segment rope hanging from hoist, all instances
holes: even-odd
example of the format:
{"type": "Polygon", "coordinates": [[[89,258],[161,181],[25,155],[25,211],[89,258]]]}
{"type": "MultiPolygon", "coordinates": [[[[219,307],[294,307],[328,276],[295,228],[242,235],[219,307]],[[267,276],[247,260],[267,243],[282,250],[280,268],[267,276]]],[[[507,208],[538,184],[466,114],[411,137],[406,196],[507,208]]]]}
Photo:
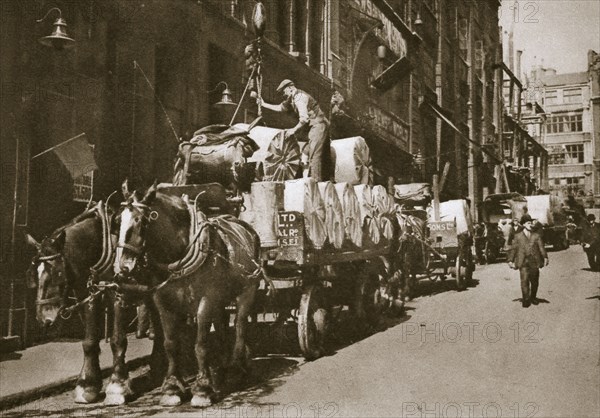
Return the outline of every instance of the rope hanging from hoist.
{"type": "Polygon", "coordinates": [[[261,1],[258,1],[254,7],[252,20],[255,34],[258,37],[245,47],[244,53],[245,57],[245,65],[246,71],[250,73],[245,87],[236,109],[229,124],[232,125],[235,119],[248,90],[250,90],[250,98],[257,99],[258,107],[258,117],[262,116],[262,87],[263,83],[262,76],[262,63],[261,44],[266,25],[266,13],[265,8],[261,1]]]}
{"type": "Polygon", "coordinates": [[[262,65],[261,42],[263,36],[266,28],[266,10],[264,4],[259,0],[255,5],[253,12],[253,26],[256,37],[257,35],[256,44],[256,57],[257,61],[256,66],[257,70],[256,79],[258,103],[258,116],[262,116],[262,65]]]}

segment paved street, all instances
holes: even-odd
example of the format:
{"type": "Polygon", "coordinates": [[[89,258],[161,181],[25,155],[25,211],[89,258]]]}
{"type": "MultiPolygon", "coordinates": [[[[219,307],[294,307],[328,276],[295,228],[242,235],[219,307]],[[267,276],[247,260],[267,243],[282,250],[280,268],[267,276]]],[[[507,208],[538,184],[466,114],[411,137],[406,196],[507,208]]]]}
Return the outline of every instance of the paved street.
{"type": "Polygon", "coordinates": [[[82,407],[72,403],[70,392],[41,400],[3,412],[2,416],[69,415],[149,416],[212,416],[216,417],[289,416],[325,417],[340,416],[472,417],[486,416],[521,417],[596,417],[600,408],[600,274],[589,271],[581,247],[575,246],[563,252],[550,252],[550,266],[541,271],[539,296],[541,304],[525,309],[521,307],[518,272],[510,270],[504,263],[478,267],[474,276],[476,285],[463,292],[454,291],[454,281],[438,282],[421,281],[422,295],[408,304],[407,316],[399,320],[389,320],[388,328],[358,342],[344,341],[331,356],[307,363],[297,357],[267,357],[254,360],[254,379],[243,390],[232,393],[216,408],[196,410],[186,405],[173,409],[158,408],[158,389],[146,392],[127,407],[112,409],[95,406],[82,407]]]}

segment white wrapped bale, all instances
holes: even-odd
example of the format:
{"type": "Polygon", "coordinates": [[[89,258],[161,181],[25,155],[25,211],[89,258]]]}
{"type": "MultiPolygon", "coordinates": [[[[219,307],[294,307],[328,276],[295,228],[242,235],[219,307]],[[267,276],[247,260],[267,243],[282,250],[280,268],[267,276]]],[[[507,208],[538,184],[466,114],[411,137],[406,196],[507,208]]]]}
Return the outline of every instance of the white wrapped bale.
{"type": "MultiPolygon", "coordinates": [[[[474,235],[473,223],[468,205],[466,200],[462,199],[458,200],[452,200],[440,203],[440,221],[451,221],[456,220],[457,234],[467,233],[472,236],[474,235]]],[[[428,207],[428,215],[429,219],[433,219],[433,207],[428,207]]]]}
{"type": "Polygon", "coordinates": [[[351,138],[339,139],[331,141],[331,157],[334,170],[334,178],[337,183],[346,182],[352,185],[365,184],[371,185],[373,181],[373,169],[369,149],[363,137],[352,137],[351,138]]]}
{"type": "Polygon", "coordinates": [[[240,214],[240,219],[245,220],[253,226],[260,238],[262,247],[275,247],[278,243],[278,212],[284,209],[284,184],[281,182],[254,182],[251,187],[250,200],[247,206],[248,209],[240,214]]]}
{"type": "Polygon", "coordinates": [[[372,193],[372,190],[370,186],[361,184],[353,187],[359,203],[361,221],[363,232],[363,243],[379,245],[381,238],[380,228],[378,221],[375,215],[375,210],[372,193]]]}
{"type": "Polygon", "coordinates": [[[387,192],[386,188],[381,185],[377,185],[372,187],[372,192],[375,209],[377,215],[395,215],[395,204],[392,197],[387,192]]]}
{"type": "Polygon", "coordinates": [[[359,201],[352,186],[348,183],[337,183],[334,186],[339,199],[342,205],[344,217],[344,222],[345,238],[357,247],[362,247],[362,226],[359,201]]]}
{"type": "Polygon", "coordinates": [[[242,193],[243,200],[243,204],[244,208],[240,212],[239,216],[240,220],[244,221],[252,225],[254,220],[254,214],[253,207],[252,194],[248,192],[242,193]]]}
{"type": "Polygon", "coordinates": [[[327,181],[325,182],[319,182],[318,186],[325,208],[325,224],[328,240],[334,247],[338,249],[342,248],[345,234],[344,225],[344,215],[342,206],[332,182],[327,181]]]}
{"type": "Polygon", "coordinates": [[[311,178],[301,178],[303,179],[291,180],[286,181],[284,185],[284,211],[296,211],[304,214],[305,227],[307,238],[315,248],[320,249],[325,243],[327,238],[327,234],[325,226],[325,209],[316,181],[311,178]]]}
{"type": "Polygon", "coordinates": [[[391,241],[395,238],[396,234],[397,228],[393,219],[393,215],[387,214],[383,214],[378,216],[378,222],[380,227],[381,233],[381,237],[387,241],[391,241]]]}
{"type": "Polygon", "coordinates": [[[535,219],[543,225],[553,226],[556,225],[566,224],[566,215],[562,206],[562,202],[557,196],[549,195],[537,195],[533,196],[526,196],[528,213],[533,219],[535,219]]]}
{"type": "MultiPolygon", "coordinates": [[[[263,167],[259,169],[262,173],[262,179],[266,181],[282,181],[294,179],[300,168],[300,158],[301,160],[300,148],[297,141],[294,137],[284,138],[284,130],[259,126],[255,126],[250,132],[248,136],[258,144],[259,148],[252,156],[248,158],[248,162],[256,162],[258,166],[263,167]]],[[[234,126],[243,129],[248,129],[248,124],[237,124],[234,126]]]]}

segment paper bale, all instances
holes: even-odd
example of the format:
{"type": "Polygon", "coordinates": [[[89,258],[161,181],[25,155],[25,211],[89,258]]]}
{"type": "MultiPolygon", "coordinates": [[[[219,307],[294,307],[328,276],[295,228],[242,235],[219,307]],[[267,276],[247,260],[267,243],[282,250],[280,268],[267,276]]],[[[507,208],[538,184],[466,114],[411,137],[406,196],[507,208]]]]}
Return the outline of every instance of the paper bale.
{"type": "Polygon", "coordinates": [[[325,224],[328,240],[334,247],[338,249],[342,248],[345,234],[343,209],[333,184],[327,180],[326,182],[319,182],[318,186],[325,208],[325,224]]]}
{"type": "Polygon", "coordinates": [[[318,249],[322,247],[325,243],[327,238],[327,234],[325,226],[325,208],[316,181],[311,178],[301,178],[303,179],[291,180],[286,181],[284,185],[284,211],[296,211],[304,214],[305,228],[307,237],[314,247],[318,249]]]}
{"type": "Polygon", "coordinates": [[[260,238],[262,247],[273,247],[278,245],[278,212],[284,209],[284,184],[281,182],[256,182],[251,185],[250,201],[247,207],[246,214],[243,211],[240,215],[240,219],[245,220],[253,226],[260,238]]]}
{"type": "Polygon", "coordinates": [[[372,190],[369,185],[361,184],[353,187],[359,203],[361,221],[363,232],[363,243],[372,244],[379,244],[381,236],[378,220],[375,216],[375,208],[372,194],[372,190]]]}
{"type": "Polygon", "coordinates": [[[367,184],[371,185],[373,181],[373,170],[370,156],[370,152],[365,140],[361,137],[350,137],[352,138],[338,139],[331,141],[331,158],[334,169],[334,175],[335,181],[339,183],[346,182],[352,185],[367,184]]]}
{"type": "Polygon", "coordinates": [[[348,183],[337,183],[334,186],[339,199],[342,205],[344,217],[345,238],[358,247],[362,247],[362,226],[359,201],[352,186],[348,183]]]}
{"type": "MultiPolygon", "coordinates": [[[[256,162],[259,170],[262,176],[261,180],[268,181],[282,181],[294,179],[300,168],[300,158],[301,160],[300,148],[297,141],[294,137],[284,139],[284,130],[259,126],[255,126],[250,132],[248,136],[258,144],[259,148],[253,155],[248,158],[248,162],[256,162]]],[[[248,129],[248,124],[236,124],[234,126],[240,129],[248,129]]]]}

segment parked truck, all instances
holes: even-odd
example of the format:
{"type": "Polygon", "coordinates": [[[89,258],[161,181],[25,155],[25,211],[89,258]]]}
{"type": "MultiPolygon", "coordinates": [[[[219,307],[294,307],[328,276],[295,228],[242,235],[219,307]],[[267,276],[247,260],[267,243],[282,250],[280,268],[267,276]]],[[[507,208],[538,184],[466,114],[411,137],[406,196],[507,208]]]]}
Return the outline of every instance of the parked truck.
{"type": "Polygon", "coordinates": [[[559,250],[565,249],[569,247],[569,243],[567,233],[567,212],[561,200],[557,196],[549,195],[536,195],[534,196],[526,196],[528,212],[532,218],[540,224],[541,228],[541,232],[545,243],[553,246],[554,249],[559,250]]]}

